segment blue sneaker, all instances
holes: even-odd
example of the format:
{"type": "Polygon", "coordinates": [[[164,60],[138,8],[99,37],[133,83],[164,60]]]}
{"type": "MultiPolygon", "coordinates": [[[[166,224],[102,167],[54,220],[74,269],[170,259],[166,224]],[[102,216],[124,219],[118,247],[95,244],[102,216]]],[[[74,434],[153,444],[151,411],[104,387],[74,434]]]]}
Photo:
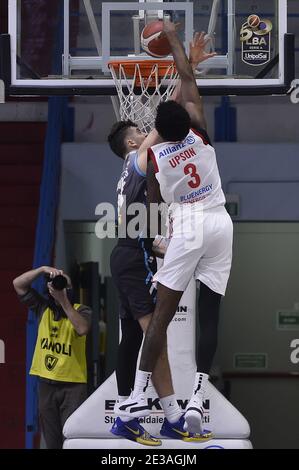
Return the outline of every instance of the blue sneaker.
{"type": "Polygon", "coordinates": [[[185,420],[183,414],[180,419],[174,423],[170,423],[165,417],[162,427],[160,431],[161,436],[165,436],[172,439],[178,439],[187,442],[200,442],[207,441],[213,438],[212,432],[206,430],[201,434],[194,433],[190,433],[189,431],[184,430],[185,420]]]}
{"type": "Polygon", "coordinates": [[[156,438],[152,436],[141,426],[137,418],[131,420],[127,422],[122,422],[121,418],[117,417],[110,431],[112,433],[117,436],[125,438],[129,440],[137,442],[137,443],[149,446],[159,446],[162,444],[161,440],[156,438]]]}

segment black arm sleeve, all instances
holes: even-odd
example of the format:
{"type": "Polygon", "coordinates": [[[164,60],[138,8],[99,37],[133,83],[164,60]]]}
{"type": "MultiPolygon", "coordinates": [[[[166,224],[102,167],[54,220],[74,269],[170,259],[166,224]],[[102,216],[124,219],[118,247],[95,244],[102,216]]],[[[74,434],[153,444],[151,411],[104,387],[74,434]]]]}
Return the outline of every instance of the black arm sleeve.
{"type": "Polygon", "coordinates": [[[82,305],[77,310],[80,314],[89,324],[89,328],[90,328],[92,320],[92,311],[88,306],[82,305]]]}
{"type": "Polygon", "coordinates": [[[28,306],[37,316],[38,317],[40,317],[44,311],[48,306],[48,301],[42,296],[34,289],[30,288],[28,292],[25,294],[21,296],[19,296],[20,302],[28,306]]]}

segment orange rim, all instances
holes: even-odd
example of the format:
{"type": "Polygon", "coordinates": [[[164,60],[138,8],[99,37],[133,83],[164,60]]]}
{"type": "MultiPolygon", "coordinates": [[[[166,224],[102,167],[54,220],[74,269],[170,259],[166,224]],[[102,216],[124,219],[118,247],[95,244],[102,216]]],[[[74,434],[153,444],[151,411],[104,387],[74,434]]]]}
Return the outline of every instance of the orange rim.
{"type": "Polygon", "coordinates": [[[157,69],[159,78],[166,78],[165,75],[169,67],[173,65],[174,67],[174,71],[176,71],[174,62],[171,60],[132,60],[130,61],[111,61],[108,63],[109,67],[112,67],[116,73],[119,71],[119,67],[122,66],[125,72],[127,77],[130,78],[134,77],[136,66],[138,64],[142,77],[145,79],[149,78],[151,74],[153,68],[156,64],[158,66],[157,69]]]}

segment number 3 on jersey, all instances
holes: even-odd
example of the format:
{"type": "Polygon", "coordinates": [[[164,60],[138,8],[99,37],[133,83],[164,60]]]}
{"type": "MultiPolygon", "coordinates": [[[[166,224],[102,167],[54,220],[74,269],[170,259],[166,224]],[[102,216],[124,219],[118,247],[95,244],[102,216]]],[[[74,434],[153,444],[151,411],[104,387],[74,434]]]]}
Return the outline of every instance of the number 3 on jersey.
{"type": "Polygon", "coordinates": [[[193,189],[200,187],[201,179],[197,171],[196,165],[190,163],[184,167],[184,171],[185,175],[190,175],[191,177],[191,181],[188,181],[188,185],[193,189]]]}

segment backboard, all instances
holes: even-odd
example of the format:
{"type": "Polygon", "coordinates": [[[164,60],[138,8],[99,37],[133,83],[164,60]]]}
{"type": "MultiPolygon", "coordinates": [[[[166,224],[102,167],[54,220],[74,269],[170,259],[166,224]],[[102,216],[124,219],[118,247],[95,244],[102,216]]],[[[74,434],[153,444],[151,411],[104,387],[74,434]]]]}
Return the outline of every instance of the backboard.
{"type": "Polygon", "coordinates": [[[9,36],[1,37],[2,72],[1,77],[5,82],[7,95],[116,95],[116,90],[108,66],[110,60],[146,60],[153,59],[140,49],[140,33],[145,24],[157,18],[169,17],[180,24],[180,35],[187,51],[189,43],[195,31],[205,31],[211,38],[211,46],[219,55],[203,63],[196,73],[197,83],[203,95],[237,95],[286,94],[294,77],[294,36],[287,33],[287,0],[206,0],[170,2],[156,1],[136,1],[64,0],[9,0],[9,36]]]}

